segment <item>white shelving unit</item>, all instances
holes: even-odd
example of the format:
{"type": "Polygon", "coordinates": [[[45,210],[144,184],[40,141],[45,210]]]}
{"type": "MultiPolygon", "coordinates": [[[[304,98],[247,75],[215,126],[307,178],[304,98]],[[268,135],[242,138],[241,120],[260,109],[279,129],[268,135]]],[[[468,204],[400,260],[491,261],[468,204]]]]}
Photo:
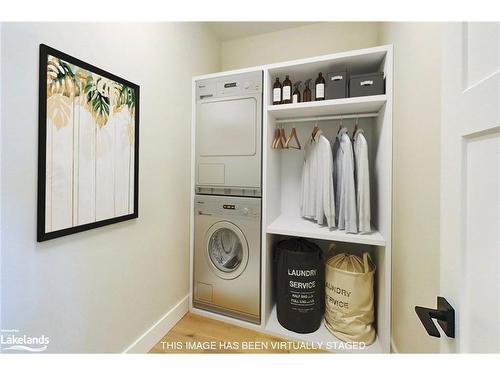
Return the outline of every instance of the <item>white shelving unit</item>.
{"type": "MultiPolygon", "coordinates": [[[[200,314],[250,328],[257,329],[279,337],[310,342],[341,343],[322,325],[316,333],[298,334],[287,330],[279,324],[276,314],[273,280],[273,248],[276,242],[284,237],[294,236],[307,238],[324,246],[327,241],[334,241],[355,251],[369,251],[377,267],[375,278],[377,340],[359,353],[386,353],[390,352],[391,289],[392,168],[392,110],[393,64],[392,45],[371,48],[298,60],[193,78],[193,88],[196,80],[258,70],[263,70],[263,133],[262,218],[261,310],[262,322],[259,326],[193,308],[190,298],[190,310],[200,314]],[[300,179],[304,151],[271,149],[271,145],[277,125],[284,126],[287,135],[293,125],[296,129],[302,144],[307,140],[314,124],[310,117],[327,116],[346,116],[342,123],[352,132],[355,117],[360,114],[368,114],[359,118],[359,126],[363,128],[369,145],[373,232],[364,234],[349,234],[339,230],[332,230],[300,217],[299,202],[300,179]],[[315,78],[320,70],[324,74],[339,68],[348,70],[351,74],[384,71],[386,92],[382,95],[283,105],[272,105],[272,86],[276,77],[283,79],[287,73],[293,81],[315,78]],[[280,123],[286,119],[294,119],[294,124],[280,123]]],[[[335,137],[340,120],[330,120],[319,123],[324,134],[331,140],[335,137]]],[[[191,230],[191,255],[193,251],[193,239],[191,230]]],[[[347,352],[351,350],[341,349],[331,351],[347,352]]],[[[192,165],[194,171],[194,153],[192,165]]]]}
{"type": "MultiPolygon", "coordinates": [[[[339,247],[344,246],[355,251],[370,251],[378,269],[375,276],[377,340],[362,352],[377,353],[390,352],[391,273],[392,181],[392,45],[373,48],[270,65],[264,69],[264,101],[263,178],[263,304],[262,313],[265,318],[263,326],[266,332],[282,337],[313,342],[322,341],[339,341],[322,326],[314,333],[303,335],[288,331],[279,324],[276,317],[275,303],[272,286],[273,274],[272,256],[274,244],[285,236],[297,236],[320,242],[337,241],[339,247]],[[372,224],[375,230],[366,234],[349,234],[339,230],[332,230],[300,217],[299,200],[300,179],[304,153],[293,150],[275,150],[270,147],[276,126],[284,126],[287,135],[293,125],[296,129],[302,144],[306,142],[314,125],[313,117],[345,116],[351,119],[343,119],[343,125],[348,127],[351,134],[354,124],[354,116],[368,113],[368,117],[359,116],[359,126],[364,129],[369,144],[372,206],[372,224]],[[287,73],[293,81],[310,78],[314,80],[320,71],[324,74],[337,68],[346,69],[352,74],[384,71],[386,83],[386,94],[382,95],[280,105],[272,105],[271,90],[276,77],[283,78],[287,73]],[[282,123],[282,120],[293,120],[293,123],[282,123]]],[[[339,127],[339,119],[317,123],[328,138],[333,140],[339,127]]]]}

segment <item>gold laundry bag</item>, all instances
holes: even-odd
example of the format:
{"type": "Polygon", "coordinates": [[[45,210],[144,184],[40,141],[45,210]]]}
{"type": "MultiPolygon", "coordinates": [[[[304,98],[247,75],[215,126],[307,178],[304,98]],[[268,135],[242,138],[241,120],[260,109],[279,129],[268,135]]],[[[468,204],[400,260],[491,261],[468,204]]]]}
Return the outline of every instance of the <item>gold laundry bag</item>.
{"type": "Polygon", "coordinates": [[[338,338],[347,342],[362,342],[368,345],[374,342],[376,335],[374,325],[374,279],[375,267],[368,253],[363,253],[363,259],[358,256],[341,253],[331,257],[326,261],[325,278],[325,296],[326,300],[325,313],[325,325],[330,332],[338,338]]]}

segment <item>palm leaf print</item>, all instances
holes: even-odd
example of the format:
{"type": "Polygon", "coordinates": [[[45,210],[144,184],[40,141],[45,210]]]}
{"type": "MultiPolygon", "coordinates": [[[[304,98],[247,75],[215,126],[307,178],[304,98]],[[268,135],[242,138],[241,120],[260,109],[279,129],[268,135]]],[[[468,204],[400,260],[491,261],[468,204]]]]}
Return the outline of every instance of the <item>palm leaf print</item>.
{"type": "Polygon", "coordinates": [[[53,58],[49,58],[47,65],[47,96],[48,98],[55,94],[60,94],[67,97],[77,97],[80,93],[79,79],[75,75],[71,66],[67,63],[59,59],[53,58]]]}
{"type": "Polygon", "coordinates": [[[118,94],[116,106],[116,111],[120,111],[123,107],[127,107],[132,115],[134,111],[135,107],[135,91],[132,89],[124,85],[119,85],[121,86],[117,88],[118,90],[118,94]]]}
{"type": "Polygon", "coordinates": [[[135,90],[123,85],[83,69],[80,69],[60,59],[50,56],[47,63],[47,89],[48,115],[52,120],[58,129],[65,126],[70,116],[69,101],[54,96],[62,96],[72,100],[77,99],[79,104],[83,104],[90,113],[100,128],[104,127],[108,121],[111,107],[114,113],[118,112],[127,107],[132,117],[135,109],[135,90]]]}
{"type": "Polygon", "coordinates": [[[109,116],[110,104],[110,90],[112,86],[109,81],[101,77],[94,78],[92,74],[88,74],[84,88],[84,92],[86,96],[86,106],[94,118],[100,128],[106,125],[109,116]]]}

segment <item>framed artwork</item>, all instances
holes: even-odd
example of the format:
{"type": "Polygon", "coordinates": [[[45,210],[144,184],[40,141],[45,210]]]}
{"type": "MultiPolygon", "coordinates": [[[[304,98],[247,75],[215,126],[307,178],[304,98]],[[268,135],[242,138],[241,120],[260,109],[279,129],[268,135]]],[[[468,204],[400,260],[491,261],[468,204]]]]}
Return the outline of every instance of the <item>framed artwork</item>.
{"type": "Polygon", "coordinates": [[[38,178],[38,218],[37,238],[39,242],[131,219],[138,217],[139,118],[139,86],[126,80],[45,45],[41,44],[39,68],[39,133],[38,178]]]}

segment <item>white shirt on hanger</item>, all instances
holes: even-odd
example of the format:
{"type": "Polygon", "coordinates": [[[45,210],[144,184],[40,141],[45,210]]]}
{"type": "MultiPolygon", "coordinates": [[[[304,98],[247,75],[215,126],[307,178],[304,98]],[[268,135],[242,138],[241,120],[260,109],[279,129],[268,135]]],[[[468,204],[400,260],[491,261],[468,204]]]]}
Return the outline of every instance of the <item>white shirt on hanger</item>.
{"type": "Polygon", "coordinates": [[[316,200],[315,193],[317,192],[310,187],[315,186],[317,168],[312,168],[313,165],[316,165],[316,142],[310,141],[304,147],[305,151],[302,175],[301,187],[300,206],[300,212],[302,217],[311,219],[315,219],[316,209],[316,200]]]}
{"type": "Polygon", "coordinates": [[[371,218],[370,207],[370,192],[369,169],[368,145],[362,129],[358,129],[354,135],[354,145],[355,165],[357,206],[358,228],[360,232],[371,232],[371,227],[370,222],[371,218]]]}
{"type": "Polygon", "coordinates": [[[339,176],[339,172],[341,171],[342,167],[342,158],[338,154],[340,146],[340,142],[338,137],[335,137],[335,140],[332,148],[333,148],[332,152],[334,159],[333,180],[335,192],[335,200],[336,222],[336,226],[338,227],[339,212],[340,204],[341,180],[339,176]]]}
{"type": "Polygon", "coordinates": [[[309,142],[305,145],[305,156],[302,174],[301,195],[300,199],[301,203],[301,216],[307,218],[316,220],[318,224],[323,225],[325,216],[328,227],[335,227],[335,198],[333,182],[333,157],[330,143],[326,137],[322,135],[321,129],[317,131],[314,139],[309,142]]]}
{"type": "Polygon", "coordinates": [[[336,145],[334,145],[335,155],[335,172],[334,177],[336,190],[335,201],[337,210],[338,228],[344,230],[349,233],[358,233],[357,223],[356,194],[354,180],[354,160],[352,144],[346,128],[342,128],[337,135],[336,145]]]}

